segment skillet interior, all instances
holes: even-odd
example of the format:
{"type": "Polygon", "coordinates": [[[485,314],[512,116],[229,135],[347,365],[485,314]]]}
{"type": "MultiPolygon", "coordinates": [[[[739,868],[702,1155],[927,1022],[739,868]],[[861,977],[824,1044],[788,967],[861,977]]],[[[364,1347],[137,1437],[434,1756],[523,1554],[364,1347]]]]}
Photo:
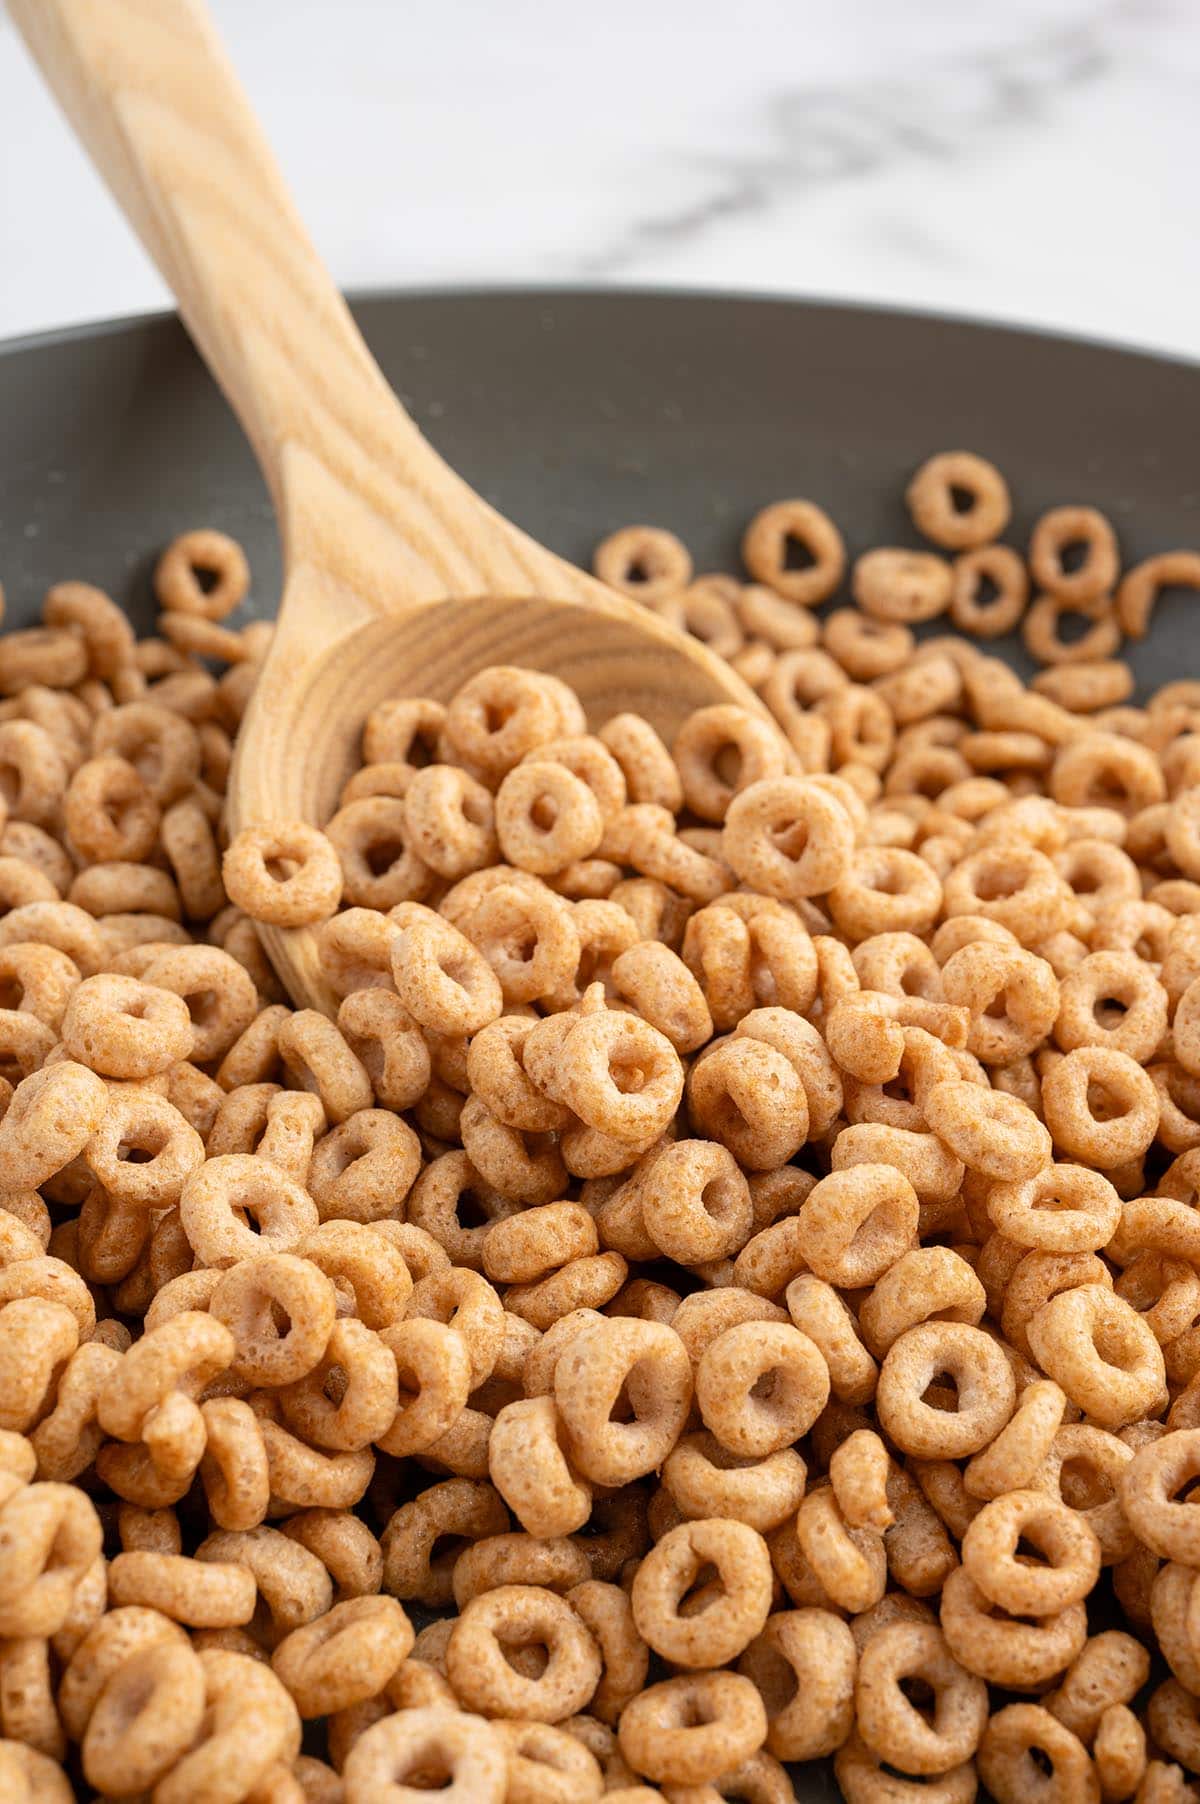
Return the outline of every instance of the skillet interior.
{"type": "MultiPolygon", "coordinates": [[[[733,565],[740,528],[761,503],[785,495],[809,495],[833,512],[853,551],[877,543],[915,543],[901,500],[907,474],[930,451],[966,446],[994,459],[1010,479],[1017,508],[1010,536],[1019,544],[1036,514],[1049,505],[1086,500],[1110,514],[1127,560],[1200,540],[1200,366],[1044,335],[889,311],[782,301],[658,294],[505,291],[377,296],[355,309],[374,352],[433,442],[487,497],[544,543],[583,563],[600,535],[631,520],[669,524],[692,546],[699,569],[733,565]]],[[[68,576],[95,581],[125,602],[148,628],[150,556],[168,538],[189,525],[215,524],[241,537],[251,555],[257,611],[270,613],[278,595],[279,559],[269,502],[239,430],[176,320],[163,316],[89,327],[0,347],[0,569],[12,624],[32,621],[47,583],[68,576]]],[[[1131,650],[1143,686],[1189,673],[1189,596],[1171,595],[1158,606],[1150,641],[1131,650]]]]}
{"type": "MultiPolygon", "coordinates": [[[[1010,478],[1017,510],[1009,538],[1022,544],[1033,518],[1048,505],[1085,500],[1106,511],[1118,529],[1126,561],[1200,539],[1200,367],[1101,346],[924,316],[830,305],[654,294],[476,293],[377,296],[355,308],[374,353],[433,442],[484,495],[549,546],[582,563],[601,534],[636,519],[672,526],[692,547],[699,569],[733,566],[740,529],[760,504],[783,495],[808,495],[830,509],[855,551],[877,543],[916,543],[901,502],[904,483],[917,461],[934,450],[967,447],[993,458],[1010,478]]],[[[11,625],[33,622],[48,583],[68,576],[94,581],[125,602],[148,631],[152,556],[172,534],[194,525],[217,525],[242,539],[252,562],[256,612],[270,614],[278,597],[279,563],[271,506],[240,431],[176,320],[165,316],[91,327],[0,347],[0,567],[11,625]]],[[[1162,600],[1148,641],[1130,650],[1142,686],[1196,673],[1188,595],[1162,600]]],[[[811,1804],[837,1799],[828,1763],[796,1770],[798,1795],[811,1804]]],[[[1018,647],[996,646],[1028,670],[1018,647]]]]}

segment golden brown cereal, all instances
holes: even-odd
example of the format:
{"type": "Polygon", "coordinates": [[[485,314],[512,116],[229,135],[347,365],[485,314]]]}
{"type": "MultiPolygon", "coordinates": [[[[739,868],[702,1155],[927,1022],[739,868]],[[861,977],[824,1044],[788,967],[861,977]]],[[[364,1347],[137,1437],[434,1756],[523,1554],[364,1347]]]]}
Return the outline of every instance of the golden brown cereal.
{"type": "MultiPolygon", "coordinates": [[[[1027,690],[1000,662],[949,636],[917,644],[904,620],[941,611],[983,637],[1015,625],[1030,593],[1023,559],[990,540],[1008,509],[1003,479],[980,460],[949,453],[918,472],[910,503],[947,558],[885,549],[858,559],[856,596],[822,628],[804,608],[839,580],[845,552],[823,515],[785,503],[755,523],[767,587],[675,570],[658,598],[649,563],[673,543],[640,530],[643,597],[745,672],[785,731],[736,706],[702,709],[667,747],[636,714],[587,729],[565,684],[514,668],[484,670],[449,704],[393,699],[373,710],[331,829],[260,844],[225,896],[221,809],[234,743],[270,628],[225,629],[206,591],[204,541],[177,546],[161,639],[140,644],[100,592],[60,585],[38,631],[1,642],[0,940],[0,1775],[25,1745],[101,1793],[183,1804],[224,1774],[245,1804],[374,1804],[377,1791],[441,1784],[469,1798],[594,1798],[649,1778],[676,1804],[791,1795],[779,1761],[833,1753],[848,1798],[969,1799],[979,1777],[996,1797],[1182,1797],[1166,1756],[1200,1768],[1189,1491],[1200,1468],[1200,939],[1200,686],[1182,679],[1132,708],[1127,667],[1095,657],[1145,624],[1159,587],[1192,575],[1188,553],[1148,560],[1117,591],[1116,540],[1097,515],[1060,509],[1037,527],[1028,643],[1055,664],[1027,690]],[[285,1008],[253,923],[299,885],[339,1018],[285,1008]],[[1088,1636],[1087,1606],[1103,1564],[1130,1622],[1176,1675],[1140,1708],[1148,1655],[1120,1632],[1088,1636]],[[458,1610],[413,1642],[399,1598],[458,1610]],[[1090,615],[1092,659],[1058,637],[1066,612],[1090,615]],[[646,1689],[650,1652],[692,1672],[646,1689]],[[298,1754],[300,1713],[337,1768],[298,1754]]],[[[215,595],[240,564],[214,548],[215,595]]]]}
{"type": "Polygon", "coordinates": [[[325,836],[300,822],[286,822],[274,827],[247,827],[233,840],[222,861],[222,877],[230,899],[254,919],[292,928],[325,919],[334,913],[343,889],[342,873],[334,850],[325,836]]]}
{"type": "Polygon", "coordinates": [[[801,499],[774,503],[757,514],[746,529],[741,546],[744,563],[752,576],[792,602],[809,608],[827,599],[840,584],[845,568],[845,547],[834,522],[815,504],[801,499]]]}
{"type": "Polygon", "coordinates": [[[914,473],[905,496],[915,525],[925,536],[944,548],[958,551],[980,546],[999,537],[1008,523],[1010,512],[1009,492],[1001,474],[992,464],[968,451],[945,452],[930,458],[914,473]]]}

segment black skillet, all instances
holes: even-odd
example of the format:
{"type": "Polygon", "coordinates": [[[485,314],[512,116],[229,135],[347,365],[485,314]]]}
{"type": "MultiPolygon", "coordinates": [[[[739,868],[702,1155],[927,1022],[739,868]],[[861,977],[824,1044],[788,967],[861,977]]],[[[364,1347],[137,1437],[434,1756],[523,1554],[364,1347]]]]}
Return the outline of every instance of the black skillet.
{"type": "MultiPolygon", "coordinates": [[[[1127,564],[1159,550],[1200,544],[1200,367],[1103,346],[932,317],[843,306],[670,294],[506,292],[374,296],[354,309],[373,352],[415,418],[450,464],[510,518],[552,549],[585,565],[596,539],[633,520],[669,525],[689,543],[699,569],[734,568],[741,526],[765,500],[807,495],[832,512],[854,551],[882,543],[916,543],[901,501],[907,475],[933,450],[973,448],[1001,466],[1015,495],[1011,541],[1021,546],[1036,515],[1051,504],[1091,502],[1113,520],[1127,564]]],[[[87,327],[0,346],[0,568],[11,626],[34,622],[47,585],[65,577],[94,581],[130,608],[143,631],[153,622],[148,573],[163,542],[191,525],[217,525],[245,543],[254,573],[254,611],[268,616],[278,600],[279,564],[273,512],[242,433],[175,318],[159,317],[87,327]]],[[[1141,688],[1200,673],[1187,595],[1164,597],[1147,641],[1130,649],[1141,688]]],[[[816,1804],[838,1795],[824,1764],[796,1770],[797,1795],[816,1804]]],[[[1018,646],[997,647],[1027,669],[1018,646]]]]}

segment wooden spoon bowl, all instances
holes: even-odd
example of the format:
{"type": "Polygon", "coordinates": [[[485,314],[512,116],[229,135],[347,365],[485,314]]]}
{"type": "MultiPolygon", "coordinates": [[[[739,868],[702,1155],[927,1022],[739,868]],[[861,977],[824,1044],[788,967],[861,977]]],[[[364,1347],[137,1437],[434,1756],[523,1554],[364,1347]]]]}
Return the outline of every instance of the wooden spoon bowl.
{"type": "MultiPolygon", "coordinates": [[[[710,658],[681,657],[672,632],[644,619],[634,605],[618,611],[534,596],[443,601],[414,607],[358,628],[297,668],[286,661],[286,640],[272,652],[240,735],[230,794],[234,823],[296,816],[320,824],[336,810],[341,789],[359,761],[361,727],[370,709],[389,697],[424,695],[446,702],[469,675],[492,664],[520,664],[560,677],[577,692],[593,729],[621,710],[632,709],[650,720],[669,741],[692,709],[733,698],[733,686],[709,669],[710,658]]],[[[284,986],[293,997],[331,1010],[336,1004],[318,964],[315,929],[258,928],[284,986]]]]}
{"type": "MultiPolygon", "coordinates": [[[[546,550],[492,510],[432,450],[391,392],[298,218],[266,142],[198,0],[10,0],[10,11],[88,150],[176,296],[181,315],[254,446],[275,502],[284,549],[285,585],[273,642],[240,734],[228,792],[230,827],[296,818],[324,825],[354,764],[364,717],[382,699],[424,694],[443,699],[488,664],[523,664],[562,677],[578,692],[593,726],[625,708],[640,712],[669,739],[690,710],[720,700],[760,708],[751,691],[711,652],[546,550]]],[[[262,939],[296,1004],[330,1007],[333,999],[320,973],[313,930],[267,930],[262,939]]]]}

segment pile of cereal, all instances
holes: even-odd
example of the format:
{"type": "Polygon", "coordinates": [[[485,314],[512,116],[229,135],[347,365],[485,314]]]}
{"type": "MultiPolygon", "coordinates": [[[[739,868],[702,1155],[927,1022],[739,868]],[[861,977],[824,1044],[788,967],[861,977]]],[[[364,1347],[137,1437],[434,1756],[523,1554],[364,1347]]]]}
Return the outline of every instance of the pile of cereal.
{"type": "Polygon", "coordinates": [[[767,706],[704,708],[668,747],[634,715],[589,724],[563,684],[519,668],[481,671],[448,704],[399,698],[376,709],[333,819],[251,826],[226,846],[221,806],[234,738],[271,630],[227,625],[249,582],[241,551],[218,533],[186,534],[159,563],[160,635],[140,643],[103,593],[74,581],[50,590],[41,628],[0,639],[0,1671],[0,1797],[15,1804],[402,1804],[431,1790],[467,1804],[786,1804],[798,1763],[829,1757],[849,1804],[966,1804],[982,1786],[1001,1804],[1182,1804],[1200,1761],[1200,1237],[1200,682],[1178,681],[1136,707],[1120,641],[1143,634],[1161,587],[1200,582],[1200,554],[1171,552],[1123,573],[1109,523],[1083,507],[1045,514],[1024,557],[1002,543],[1009,494],[992,466],[959,452],[931,459],[908,490],[913,520],[938,551],[868,550],[850,570],[851,605],[817,619],[848,567],[839,531],[810,501],[767,507],[745,534],[748,581],[700,576],[670,534],[632,527],[599,548],[597,570],[728,657],[767,706]],[[315,926],[337,1017],[287,1006],[254,925],[315,926]],[[1029,687],[967,640],[909,631],[942,613],[975,637],[1020,629],[1044,670],[1029,687]]]}

